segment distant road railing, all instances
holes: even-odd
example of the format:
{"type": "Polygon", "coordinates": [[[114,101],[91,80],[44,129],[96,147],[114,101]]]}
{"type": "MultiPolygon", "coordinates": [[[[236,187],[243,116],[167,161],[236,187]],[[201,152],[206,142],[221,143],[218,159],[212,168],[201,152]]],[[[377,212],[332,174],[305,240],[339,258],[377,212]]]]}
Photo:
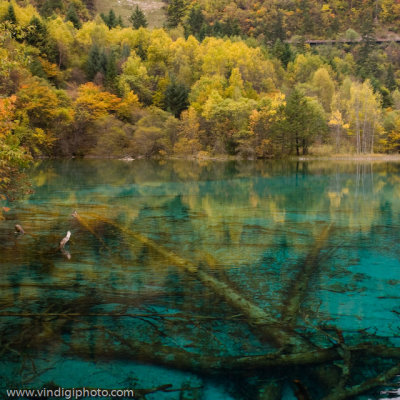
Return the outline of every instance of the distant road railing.
{"type": "MultiPolygon", "coordinates": [[[[354,44],[362,42],[362,41],[361,37],[360,39],[355,39],[351,40],[345,39],[332,39],[328,40],[312,39],[306,40],[303,42],[312,46],[320,45],[339,44],[354,44]]],[[[378,38],[373,41],[377,44],[388,43],[392,42],[399,43],[400,43],[400,37],[395,37],[397,38],[378,38]]],[[[286,40],[286,43],[292,44],[299,43],[299,41],[297,40],[286,40]]]]}

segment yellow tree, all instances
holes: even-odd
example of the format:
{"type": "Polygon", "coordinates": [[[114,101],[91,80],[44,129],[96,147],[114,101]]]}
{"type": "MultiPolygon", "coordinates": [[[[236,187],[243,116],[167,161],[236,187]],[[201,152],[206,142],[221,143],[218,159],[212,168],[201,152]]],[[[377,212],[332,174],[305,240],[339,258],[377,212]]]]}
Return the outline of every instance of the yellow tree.
{"type": "Polygon", "coordinates": [[[152,95],[150,89],[150,85],[151,81],[146,67],[138,55],[133,51],[122,67],[122,73],[120,76],[118,84],[120,91],[125,94],[132,90],[137,94],[141,102],[145,104],[151,103],[152,95]]]}
{"type": "Polygon", "coordinates": [[[274,128],[279,121],[279,119],[283,119],[283,109],[286,103],[284,94],[277,92],[261,99],[259,109],[253,110],[250,116],[249,123],[249,127],[250,137],[242,143],[242,147],[246,145],[250,149],[254,150],[254,155],[258,158],[270,157],[279,153],[280,151],[280,145],[275,135],[274,128]]]}
{"type": "Polygon", "coordinates": [[[340,149],[340,144],[343,130],[347,130],[349,128],[349,124],[346,124],[343,119],[342,114],[339,110],[334,110],[336,111],[332,111],[328,125],[333,129],[334,133],[335,141],[335,148],[337,153],[340,149]]]}
{"type": "Polygon", "coordinates": [[[354,132],[356,140],[356,153],[373,153],[374,147],[375,135],[380,132],[382,128],[380,118],[381,120],[381,107],[379,94],[373,92],[373,88],[367,79],[364,83],[352,82],[350,89],[350,97],[347,103],[349,121],[352,132],[354,132]]]}
{"type": "Polygon", "coordinates": [[[182,112],[181,116],[181,120],[178,132],[178,139],[174,146],[174,153],[177,155],[189,155],[193,156],[197,154],[202,148],[199,138],[200,134],[200,125],[199,118],[196,111],[193,107],[189,107],[188,109],[182,112]]]}
{"type": "MultiPolygon", "coordinates": [[[[26,148],[22,146],[18,138],[14,133],[14,130],[17,126],[15,111],[16,96],[12,96],[7,98],[0,98],[0,203],[6,199],[6,195],[12,188],[12,186],[19,186],[16,183],[16,179],[18,175],[18,168],[25,165],[31,158],[29,153],[26,148]]],[[[4,207],[0,207],[0,220],[4,219],[3,215],[3,211],[8,211],[8,208],[4,207]]]]}
{"type": "Polygon", "coordinates": [[[75,102],[75,106],[77,119],[83,122],[89,122],[100,119],[108,115],[108,113],[117,112],[121,105],[121,99],[113,94],[104,91],[98,86],[91,82],[89,82],[80,86],[78,90],[78,96],[75,102]]]}
{"type": "Polygon", "coordinates": [[[19,123],[15,129],[15,133],[19,138],[21,144],[27,146],[32,153],[39,153],[46,152],[52,145],[55,140],[55,134],[56,130],[62,128],[64,122],[70,121],[71,116],[62,103],[56,91],[51,88],[46,82],[35,77],[25,82],[17,93],[16,108],[16,117],[19,123]]]}
{"type": "Polygon", "coordinates": [[[273,63],[265,58],[259,48],[250,48],[243,42],[232,42],[229,40],[225,40],[213,38],[206,38],[202,43],[200,47],[200,51],[202,55],[202,74],[210,76],[229,76],[233,68],[238,68],[244,81],[250,86],[258,92],[269,92],[274,90],[276,85],[277,79],[276,72],[273,63]]]}
{"type": "Polygon", "coordinates": [[[70,22],[65,23],[60,16],[55,19],[50,19],[48,23],[48,29],[50,36],[55,42],[57,46],[58,54],[58,65],[59,67],[67,65],[70,57],[74,57],[73,45],[75,40],[74,36],[75,34],[75,30],[72,23],[70,22]]]}
{"type": "Polygon", "coordinates": [[[7,98],[0,98],[0,186],[7,182],[8,177],[5,176],[5,170],[9,166],[24,163],[29,157],[29,156],[25,148],[21,147],[17,137],[12,134],[18,123],[16,120],[15,110],[16,96],[12,96],[7,98]]]}
{"type": "Polygon", "coordinates": [[[312,87],[314,92],[317,96],[320,101],[326,112],[330,112],[332,99],[335,91],[335,87],[334,82],[330,76],[328,70],[324,67],[320,67],[314,74],[312,80],[312,87]]]}

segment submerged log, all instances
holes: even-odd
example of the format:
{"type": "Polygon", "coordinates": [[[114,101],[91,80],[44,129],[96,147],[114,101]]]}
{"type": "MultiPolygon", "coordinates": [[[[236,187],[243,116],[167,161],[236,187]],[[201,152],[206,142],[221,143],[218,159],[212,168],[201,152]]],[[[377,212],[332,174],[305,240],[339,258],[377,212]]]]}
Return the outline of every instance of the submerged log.
{"type": "Polygon", "coordinates": [[[25,234],[25,232],[21,225],[17,224],[16,223],[15,228],[16,233],[21,234],[21,235],[25,234]]]}
{"type": "Polygon", "coordinates": [[[60,242],[59,248],[62,250],[63,250],[65,246],[70,239],[71,235],[71,233],[69,230],[66,235],[60,242]]]}
{"type": "Polygon", "coordinates": [[[100,235],[99,236],[93,227],[92,224],[88,223],[88,221],[80,216],[77,212],[78,211],[75,211],[71,214],[81,226],[83,228],[89,232],[106,248],[108,247],[100,235]]]}
{"type": "Polygon", "coordinates": [[[295,326],[297,317],[301,307],[301,305],[308,293],[309,282],[315,272],[319,266],[320,253],[329,237],[329,235],[332,229],[332,223],[323,229],[310,252],[307,255],[291,285],[288,291],[287,300],[284,304],[282,313],[283,315],[282,321],[287,325],[291,326],[295,326]]]}
{"type": "Polygon", "coordinates": [[[228,372],[239,373],[246,371],[254,371],[261,368],[296,367],[302,365],[316,365],[340,359],[340,355],[335,348],[326,349],[309,352],[288,354],[274,353],[262,355],[236,356],[210,356],[187,351],[183,349],[165,346],[159,343],[148,343],[135,339],[124,337],[103,327],[96,327],[100,336],[96,340],[96,345],[92,346],[84,341],[70,343],[70,351],[82,357],[99,360],[124,360],[139,361],[151,364],[169,367],[180,370],[189,371],[203,375],[224,374],[228,372]],[[110,340],[105,339],[101,332],[106,333],[110,340]],[[118,341],[122,346],[115,345],[118,341]]]}
{"type": "MultiPolygon", "coordinates": [[[[165,346],[160,343],[147,343],[137,339],[129,338],[123,336],[102,326],[91,326],[92,331],[96,329],[98,336],[95,347],[84,341],[69,344],[71,351],[80,356],[104,360],[109,359],[131,360],[169,367],[176,369],[207,375],[224,374],[228,372],[239,373],[246,371],[255,371],[267,368],[275,369],[281,367],[289,368],[303,366],[315,366],[343,359],[340,350],[336,347],[305,352],[286,354],[279,352],[257,355],[235,356],[216,356],[205,354],[200,354],[182,349],[165,346]]],[[[372,353],[363,345],[349,347],[349,351],[367,356],[372,353]]],[[[373,382],[378,386],[383,382],[376,378],[373,382]]],[[[400,349],[392,349],[397,351],[396,357],[400,359],[400,349]]],[[[273,386],[280,387],[273,384],[269,389],[267,384],[264,390],[272,390],[273,386]]],[[[381,346],[372,351],[378,352],[381,346]]]]}
{"type": "MultiPolygon", "coordinates": [[[[160,255],[171,264],[182,269],[186,272],[194,276],[201,282],[243,315],[246,319],[248,324],[255,328],[256,333],[260,336],[267,339],[275,346],[281,348],[292,347],[298,349],[311,348],[306,340],[292,330],[287,328],[265,310],[245,298],[239,293],[228,285],[201,269],[191,261],[185,259],[145,236],[139,233],[126,228],[107,218],[97,215],[95,215],[96,221],[101,221],[115,227],[123,234],[143,244],[156,253],[160,255]]],[[[75,216],[80,222],[83,227],[87,227],[89,233],[94,231],[89,221],[78,215],[75,211],[75,216]]]]}
{"type": "Polygon", "coordinates": [[[322,400],[342,400],[349,399],[364,393],[373,389],[387,384],[397,376],[400,374],[400,364],[397,365],[380,374],[373,378],[367,380],[357,385],[349,387],[339,387],[335,389],[327,396],[322,400]]]}

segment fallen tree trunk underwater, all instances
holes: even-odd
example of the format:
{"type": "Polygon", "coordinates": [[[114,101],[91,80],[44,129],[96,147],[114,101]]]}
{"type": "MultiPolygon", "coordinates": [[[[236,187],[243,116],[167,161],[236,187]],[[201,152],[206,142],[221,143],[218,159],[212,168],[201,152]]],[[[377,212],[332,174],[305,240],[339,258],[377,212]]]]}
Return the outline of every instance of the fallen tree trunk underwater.
{"type": "Polygon", "coordinates": [[[319,259],[321,251],[325,245],[333,228],[332,224],[328,224],[317,238],[314,245],[307,255],[304,261],[300,266],[297,273],[290,286],[288,291],[287,300],[284,304],[282,313],[283,315],[282,321],[284,324],[292,327],[296,325],[296,320],[301,307],[301,305],[307,295],[310,279],[319,267],[320,263],[319,259]]]}

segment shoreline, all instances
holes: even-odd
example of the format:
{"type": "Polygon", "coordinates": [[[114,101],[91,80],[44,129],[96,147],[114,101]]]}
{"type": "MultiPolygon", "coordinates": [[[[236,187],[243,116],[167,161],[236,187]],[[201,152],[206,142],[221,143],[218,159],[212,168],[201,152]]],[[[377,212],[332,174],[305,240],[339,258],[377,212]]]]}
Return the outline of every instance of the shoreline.
{"type": "Polygon", "coordinates": [[[345,154],[323,155],[317,155],[291,156],[279,158],[266,158],[262,159],[252,158],[246,158],[238,156],[217,155],[206,157],[198,157],[194,156],[180,157],[173,156],[169,157],[156,157],[148,158],[140,156],[141,157],[106,157],[102,156],[66,157],[38,157],[35,161],[46,160],[112,160],[116,160],[128,162],[142,160],[167,161],[165,160],[180,161],[196,161],[200,162],[217,161],[269,161],[267,162],[276,161],[341,161],[352,162],[356,161],[365,162],[400,162],[400,154],[380,154],[345,154]]]}
{"type": "Polygon", "coordinates": [[[381,154],[338,154],[325,156],[314,155],[300,156],[292,158],[295,161],[348,161],[379,162],[400,162],[400,154],[391,154],[393,155],[385,154],[381,154]]]}

